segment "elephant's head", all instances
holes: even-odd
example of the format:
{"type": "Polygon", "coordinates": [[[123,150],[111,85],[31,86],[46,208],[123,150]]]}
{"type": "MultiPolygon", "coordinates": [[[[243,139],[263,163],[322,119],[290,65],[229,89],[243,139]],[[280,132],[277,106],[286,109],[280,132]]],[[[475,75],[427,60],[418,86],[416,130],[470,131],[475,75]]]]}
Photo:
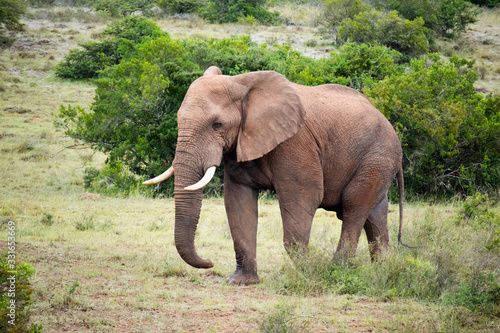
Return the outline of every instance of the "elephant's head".
{"type": "Polygon", "coordinates": [[[235,151],[239,163],[259,158],[268,153],[281,143],[291,137],[298,131],[304,120],[304,108],[292,84],[282,75],[272,71],[247,73],[235,76],[224,76],[218,67],[210,67],[203,76],[192,83],[178,112],[178,138],[176,152],[172,167],[163,174],[144,183],[151,184],[164,180],[175,173],[175,244],[180,255],[186,263],[198,268],[209,268],[213,266],[212,262],[199,257],[194,246],[194,237],[200,213],[202,197],[202,187],[209,182],[215,171],[215,167],[220,165],[223,155],[235,151]]]}

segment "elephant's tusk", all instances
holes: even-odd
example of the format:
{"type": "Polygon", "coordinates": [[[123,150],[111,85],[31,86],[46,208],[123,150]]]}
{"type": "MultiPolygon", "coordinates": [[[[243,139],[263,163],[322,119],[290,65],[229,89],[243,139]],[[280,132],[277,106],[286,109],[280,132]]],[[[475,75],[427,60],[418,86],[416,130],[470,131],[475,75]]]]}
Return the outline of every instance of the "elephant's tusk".
{"type": "Polygon", "coordinates": [[[201,180],[195,184],[184,188],[185,190],[192,191],[200,189],[207,185],[213,177],[215,173],[216,169],[216,168],[214,165],[206,170],[205,174],[201,180]]]}
{"type": "Polygon", "coordinates": [[[143,185],[150,185],[158,183],[163,181],[167,179],[173,175],[174,173],[174,169],[172,165],[169,169],[160,175],[152,179],[143,182],[143,185]]]}

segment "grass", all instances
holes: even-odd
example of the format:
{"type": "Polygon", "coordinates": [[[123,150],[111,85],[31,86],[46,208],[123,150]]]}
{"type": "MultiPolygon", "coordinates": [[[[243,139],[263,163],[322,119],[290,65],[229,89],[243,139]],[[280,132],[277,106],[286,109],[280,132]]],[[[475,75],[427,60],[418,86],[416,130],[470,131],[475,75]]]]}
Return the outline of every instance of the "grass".
{"type": "MultiPolygon", "coordinates": [[[[138,195],[122,198],[88,195],[83,188],[83,171],[86,166],[101,168],[107,156],[84,149],[64,149],[74,143],[52,125],[52,113],[56,113],[60,104],[78,104],[87,108],[94,98],[93,84],[64,81],[55,78],[51,69],[70,49],[100,33],[107,22],[97,18],[93,20],[75,15],[69,20],[47,8],[30,10],[35,13],[26,20],[27,30],[18,34],[13,48],[0,51],[0,245],[7,238],[6,222],[16,221],[19,258],[32,264],[38,270],[32,279],[33,291],[32,321],[43,325],[45,332],[77,331],[134,332],[190,331],[205,332],[359,332],[376,331],[399,332],[498,331],[500,327],[495,301],[499,271],[500,249],[486,250],[494,235],[486,216],[463,218],[462,203],[432,204],[424,202],[406,203],[403,241],[420,248],[412,250],[397,245],[398,214],[396,205],[391,207],[390,220],[391,250],[379,263],[371,264],[365,235],[361,238],[357,258],[347,263],[331,261],[340,233],[341,222],[330,212],[317,210],[311,237],[311,254],[293,262],[283,249],[280,212],[276,201],[263,196],[259,202],[258,261],[262,284],[245,287],[229,286],[224,281],[235,269],[233,246],[221,199],[205,199],[195,242],[199,253],[216,264],[212,270],[197,270],[185,264],[176,252],[173,234],[174,204],[172,199],[150,199],[138,195]]],[[[313,47],[314,24],[301,26],[263,27],[248,25],[211,25],[199,19],[181,20],[160,19],[159,24],[177,38],[194,34],[219,37],[247,33],[257,40],[293,41],[294,46],[315,54],[324,54],[319,45],[313,47]]],[[[471,33],[498,29],[497,10],[483,14],[471,33]]],[[[495,55],[499,37],[488,35],[492,44],[480,42],[463,55],[495,55]]],[[[500,87],[494,65],[484,62],[484,78],[478,82],[494,92],[500,87]]],[[[500,214],[499,206],[492,206],[487,211],[500,214]]]]}

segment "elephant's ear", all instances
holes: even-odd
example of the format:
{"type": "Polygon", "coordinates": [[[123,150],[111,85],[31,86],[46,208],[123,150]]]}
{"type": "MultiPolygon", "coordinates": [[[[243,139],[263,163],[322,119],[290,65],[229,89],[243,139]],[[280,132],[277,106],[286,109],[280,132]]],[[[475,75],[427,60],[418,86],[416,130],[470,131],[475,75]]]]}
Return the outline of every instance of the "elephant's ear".
{"type": "Polygon", "coordinates": [[[268,153],[281,143],[296,134],[304,121],[305,111],[300,99],[293,85],[282,75],[273,71],[256,72],[239,75],[234,77],[238,82],[248,88],[248,92],[242,100],[242,121],[238,137],[237,152],[237,161],[242,162],[257,159],[268,153]]]}
{"type": "Polygon", "coordinates": [[[215,66],[211,66],[205,71],[203,77],[217,75],[222,75],[222,74],[221,70],[217,67],[215,66]]]}

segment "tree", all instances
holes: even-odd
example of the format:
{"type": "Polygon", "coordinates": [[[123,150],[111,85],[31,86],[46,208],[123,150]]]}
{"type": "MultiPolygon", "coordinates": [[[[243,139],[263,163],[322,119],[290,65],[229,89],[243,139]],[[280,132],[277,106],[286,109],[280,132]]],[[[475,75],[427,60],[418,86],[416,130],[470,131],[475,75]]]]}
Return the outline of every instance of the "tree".
{"type": "Polygon", "coordinates": [[[248,1],[244,0],[210,0],[207,6],[201,9],[201,13],[203,17],[211,22],[224,23],[233,23],[238,21],[238,18],[252,17],[262,24],[275,24],[279,23],[279,13],[276,12],[272,13],[264,8],[265,0],[252,0],[248,1]]]}
{"type": "Polygon", "coordinates": [[[470,2],[463,0],[442,0],[437,16],[438,20],[437,25],[438,33],[445,36],[452,37],[456,36],[457,34],[465,31],[468,25],[477,22],[477,15],[479,14],[479,10],[474,8],[474,7],[470,2]]]}
{"type": "Polygon", "coordinates": [[[351,20],[357,14],[368,9],[360,0],[325,0],[325,9],[319,19],[320,28],[319,31],[321,34],[335,39],[337,43],[339,40],[337,34],[339,27],[344,19],[350,18],[351,20]]]}
{"type": "MultiPolygon", "coordinates": [[[[20,22],[20,18],[26,11],[26,4],[24,0],[2,0],[0,3],[0,28],[4,28],[8,30],[18,31],[22,31],[24,29],[24,25],[20,22]]],[[[10,45],[14,40],[1,36],[0,37],[0,45],[5,44],[10,45]]]]}
{"type": "Polygon", "coordinates": [[[376,42],[394,49],[409,57],[415,57],[428,53],[428,42],[424,30],[424,21],[421,17],[412,21],[400,18],[396,11],[385,13],[374,10],[358,13],[353,19],[349,18],[344,19],[341,24],[338,31],[338,37],[342,42],[350,41],[358,43],[372,43],[376,42]]]}
{"type": "Polygon", "coordinates": [[[500,187],[500,98],[491,95],[485,96],[476,92],[473,85],[477,78],[477,74],[474,70],[474,61],[469,61],[453,56],[448,62],[442,61],[437,53],[418,59],[413,59],[406,73],[397,73],[364,89],[364,93],[371,99],[374,104],[389,120],[397,130],[403,145],[403,159],[405,174],[405,189],[410,194],[436,196],[452,196],[458,194],[467,195],[500,187]]]}

